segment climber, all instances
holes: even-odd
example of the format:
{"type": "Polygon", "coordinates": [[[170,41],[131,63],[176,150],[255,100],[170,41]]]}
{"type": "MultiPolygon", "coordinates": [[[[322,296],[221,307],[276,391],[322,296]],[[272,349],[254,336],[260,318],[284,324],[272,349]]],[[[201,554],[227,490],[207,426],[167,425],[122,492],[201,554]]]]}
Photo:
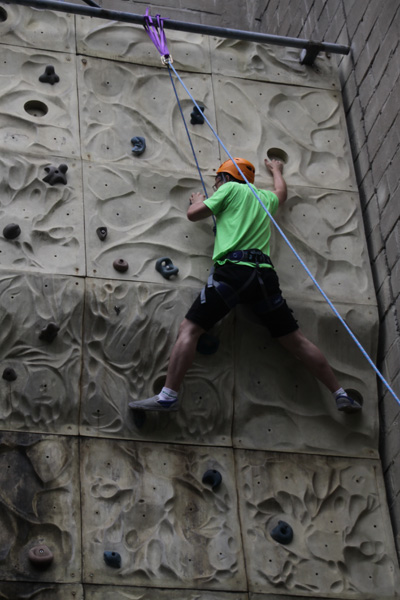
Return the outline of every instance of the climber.
{"type": "MultiPolygon", "coordinates": [[[[232,160],[227,160],[218,168],[213,188],[215,192],[208,200],[201,192],[192,193],[186,217],[193,222],[215,215],[217,224],[213,257],[214,267],[205,286],[187,313],[180,326],[179,333],[170,357],[165,385],[159,395],[150,398],[128,403],[133,410],[178,411],[178,391],[185,375],[193,362],[199,337],[214,326],[220,320],[237,304],[244,304],[257,315],[261,322],[281,345],[303,363],[308,370],[326,386],[333,395],[338,410],[348,413],[358,412],[363,407],[344,391],[323,354],[300,330],[291,310],[282,296],[277,275],[270,259],[270,219],[251,191],[232,160]]],[[[265,165],[273,178],[273,191],[255,190],[272,216],[287,198],[286,184],[283,175],[283,165],[279,160],[265,160],[265,165]]],[[[239,158],[234,159],[249,182],[253,184],[255,176],[255,168],[249,161],[239,158]]]]}

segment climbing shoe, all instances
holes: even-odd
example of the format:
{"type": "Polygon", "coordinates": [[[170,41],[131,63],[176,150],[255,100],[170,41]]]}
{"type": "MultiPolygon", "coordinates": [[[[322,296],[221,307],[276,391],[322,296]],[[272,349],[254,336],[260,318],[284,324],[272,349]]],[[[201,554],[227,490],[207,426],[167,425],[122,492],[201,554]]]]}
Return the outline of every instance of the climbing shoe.
{"type": "Polygon", "coordinates": [[[178,399],[172,401],[160,400],[158,395],[157,395],[150,398],[133,402],[129,402],[129,407],[134,410],[157,411],[167,412],[178,411],[178,399]]]}
{"type": "Polygon", "coordinates": [[[358,412],[362,410],[362,405],[358,402],[350,397],[342,394],[336,397],[336,401],[337,409],[342,412],[349,413],[353,413],[358,412]]]}

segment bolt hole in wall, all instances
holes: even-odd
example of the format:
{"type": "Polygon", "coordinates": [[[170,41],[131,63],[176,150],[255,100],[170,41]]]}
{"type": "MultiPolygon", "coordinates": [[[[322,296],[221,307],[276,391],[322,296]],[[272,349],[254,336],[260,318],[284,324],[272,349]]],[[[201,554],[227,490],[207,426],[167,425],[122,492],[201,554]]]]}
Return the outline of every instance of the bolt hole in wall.
{"type": "Polygon", "coordinates": [[[48,112],[48,108],[46,104],[40,101],[36,100],[32,100],[25,103],[24,108],[25,111],[32,116],[38,117],[42,117],[46,115],[48,112]]]}

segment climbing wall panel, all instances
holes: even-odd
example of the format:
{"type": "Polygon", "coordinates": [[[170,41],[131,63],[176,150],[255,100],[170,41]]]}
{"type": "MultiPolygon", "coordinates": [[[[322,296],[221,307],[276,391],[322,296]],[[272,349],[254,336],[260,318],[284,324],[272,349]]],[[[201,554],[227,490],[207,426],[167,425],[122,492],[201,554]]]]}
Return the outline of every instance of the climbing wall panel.
{"type": "MultiPolygon", "coordinates": [[[[186,214],[189,196],[198,189],[198,180],[184,173],[165,172],[162,167],[143,171],[135,161],[134,166],[110,164],[84,164],[84,177],[88,274],[97,277],[162,283],[171,288],[194,285],[199,289],[209,274],[213,244],[213,223],[211,217],[193,228],[188,228],[186,214]],[[155,268],[156,262],[167,255],[179,269],[179,273],[171,278],[169,284],[155,268]],[[128,263],[129,269],[122,273],[114,268],[114,262],[122,258],[128,263]],[[107,229],[107,238],[100,240],[97,233],[98,227],[107,229]]],[[[212,185],[213,179],[208,177],[206,182],[212,185]]]]}
{"type": "Polygon", "coordinates": [[[20,152],[45,156],[51,155],[79,157],[79,128],[76,116],[78,107],[77,101],[75,55],[1,45],[2,59],[0,66],[0,149],[12,152],[20,152]],[[53,66],[60,80],[53,84],[38,81],[48,65],[53,66]]]}
{"type": "Polygon", "coordinates": [[[161,600],[248,600],[248,595],[240,593],[218,592],[214,591],[184,590],[175,589],[171,590],[161,589],[156,590],[137,587],[133,589],[132,587],[102,586],[93,586],[85,585],[85,600],[108,600],[111,596],[117,600],[154,600],[154,598],[161,600]]]}
{"type": "Polygon", "coordinates": [[[82,384],[81,434],[150,440],[225,446],[231,444],[232,403],[233,381],[231,367],[233,360],[233,343],[232,314],[214,330],[220,341],[220,346],[217,365],[214,355],[196,354],[194,366],[184,383],[185,397],[181,410],[173,415],[152,413],[146,415],[144,422],[135,420],[133,412],[127,407],[129,401],[151,396],[160,391],[164,383],[169,352],[178,332],[179,324],[186,309],[191,303],[197,292],[187,288],[141,283],[137,284],[94,279],[87,282],[84,345],[84,366],[82,384]]]}
{"type": "MultiPolygon", "coordinates": [[[[286,203],[276,214],[277,222],[328,297],[334,302],[348,302],[369,306],[370,310],[363,316],[371,320],[372,327],[377,318],[375,307],[376,301],[369,261],[358,193],[296,186],[290,186],[286,203]]],[[[280,278],[283,289],[296,290],[296,295],[308,299],[321,300],[322,296],[304,268],[300,264],[293,252],[276,231],[272,239],[271,253],[280,278]]],[[[272,181],[268,181],[265,187],[270,189],[272,181]]]]}
{"type": "Polygon", "coordinates": [[[351,153],[347,135],[345,117],[340,92],[321,89],[313,89],[296,85],[284,85],[248,80],[243,85],[243,79],[213,75],[213,81],[216,104],[218,131],[222,133],[224,141],[233,156],[246,156],[256,167],[256,172],[261,173],[265,172],[264,159],[267,155],[283,159],[285,163],[285,177],[289,185],[295,185],[352,191],[357,189],[352,163],[351,153]]]}
{"type": "Polygon", "coordinates": [[[320,54],[312,67],[300,64],[300,49],[260,44],[239,40],[211,37],[210,42],[212,69],[213,73],[232,78],[240,78],[270,82],[305,86],[332,90],[341,88],[335,59],[323,53],[320,54]]]}
{"type": "Polygon", "coordinates": [[[0,421],[2,429],[77,435],[80,390],[79,385],[81,363],[83,296],[84,283],[82,279],[52,275],[17,274],[3,273],[0,280],[0,347],[2,374],[0,381],[0,421]]]}
{"type": "MultiPolygon", "coordinates": [[[[125,63],[109,62],[99,59],[86,57],[79,60],[79,84],[82,157],[95,162],[124,162],[129,165],[138,165],[151,171],[160,168],[166,171],[189,170],[192,174],[196,173],[185,130],[182,124],[180,113],[166,68],[159,69],[125,63]],[[138,136],[144,137],[146,141],[146,152],[139,157],[133,155],[131,139],[138,136]]],[[[207,128],[196,124],[189,126],[200,167],[205,170],[212,170],[219,161],[218,146],[214,142],[213,133],[207,128]]],[[[215,112],[211,76],[203,74],[186,74],[182,78],[198,103],[205,108],[205,113],[215,124],[215,112]]],[[[178,92],[185,112],[190,114],[194,106],[182,88],[178,92]]]]}
{"type": "Polygon", "coordinates": [[[1,596],[2,600],[47,600],[51,597],[52,600],[84,600],[84,595],[82,586],[77,584],[64,584],[44,583],[2,582],[1,596]]]}
{"type": "Polygon", "coordinates": [[[82,275],[86,274],[81,167],[80,161],[50,155],[45,157],[24,156],[23,154],[3,153],[0,159],[0,231],[15,224],[21,230],[17,237],[0,236],[0,270],[7,269],[56,273],[70,275],[82,275]],[[57,176],[63,175],[59,170],[60,164],[67,165],[68,169],[64,175],[66,183],[57,182],[57,176]],[[44,181],[50,176],[50,182],[44,181]]]}
{"type": "MultiPolygon", "coordinates": [[[[245,448],[367,457],[377,457],[378,433],[378,420],[374,373],[365,371],[365,359],[354,343],[350,343],[348,334],[332,313],[327,312],[323,302],[300,301],[292,296],[286,298],[307,337],[321,348],[329,357],[331,365],[345,388],[358,390],[363,399],[363,410],[361,414],[347,415],[338,412],[331,394],[306,371],[299,362],[280,347],[267,332],[261,333],[259,323],[247,313],[240,311],[236,323],[235,351],[237,363],[242,365],[244,372],[235,372],[235,403],[233,437],[235,446],[245,448]]],[[[369,354],[375,355],[378,326],[374,311],[367,306],[357,310],[349,304],[338,304],[337,308],[369,354]]]]}
{"type": "MultiPolygon", "coordinates": [[[[141,25],[137,25],[80,16],[76,20],[77,50],[79,54],[144,65],[160,68],[161,60],[153,44],[141,25]]],[[[190,33],[170,30],[167,34],[169,44],[173,50],[174,67],[178,70],[205,73],[211,73],[211,61],[209,43],[209,37],[202,35],[194,35],[190,33]]]]}
{"type": "Polygon", "coordinates": [[[233,453],[228,449],[168,445],[164,446],[111,440],[90,440],[81,443],[82,461],[84,582],[100,583],[115,582],[148,587],[241,590],[245,587],[244,567],[237,511],[233,453]],[[223,478],[217,492],[201,480],[208,470],[217,470],[223,478]],[[118,552],[121,558],[120,567],[104,569],[103,552],[118,552]]]}
{"type": "Polygon", "coordinates": [[[254,592],[300,594],[346,598],[393,597],[393,590],[399,587],[398,568],[393,545],[386,543],[390,536],[390,521],[383,507],[385,499],[382,495],[384,484],[380,469],[375,461],[353,461],[350,465],[347,459],[314,456],[305,461],[303,456],[294,454],[283,455],[272,453],[236,451],[236,461],[240,511],[243,527],[247,532],[244,543],[250,590],[254,592]],[[282,524],[289,525],[293,532],[293,539],[289,544],[276,542],[271,534],[279,524],[281,520],[280,532],[288,539],[288,528],[281,529],[282,524]]]}
{"type": "Polygon", "coordinates": [[[0,495],[0,544],[1,550],[0,581],[11,580],[75,583],[81,579],[81,565],[78,440],[59,436],[47,436],[31,434],[0,433],[0,472],[7,475],[2,483],[0,495]],[[40,555],[40,546],[43,555],[47,556],[48,549],[53,553],[53,560],[48,568],[44,569],[39,563],[33,562],[29,559],[29,550],[33,551],[34,556],[40,555]]]}
{"type": "Polygon", "coordinates": [[[0,44],[6,44],[21,47],[37,48],[41,49],[52,50],[58,52],[75,52],[75,20],[73,15],[59,12],[38,10],[30,7],[10,5],[5,3],[0,3],[0,44]]]}

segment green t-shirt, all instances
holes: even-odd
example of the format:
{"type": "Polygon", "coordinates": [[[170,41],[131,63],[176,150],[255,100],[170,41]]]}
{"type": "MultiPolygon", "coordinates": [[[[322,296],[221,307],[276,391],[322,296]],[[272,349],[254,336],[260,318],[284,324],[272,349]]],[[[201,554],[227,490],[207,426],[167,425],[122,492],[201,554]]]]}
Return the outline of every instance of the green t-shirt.
{"type": "MultiPolygon", "coordinates": [[[[259,249],[265,254],[270,255],[270,239],[271,233],[270,220],[267,214],[247,185],[234,182],[227,182],[220,186],[214,194],[204,202],[216,217],[217,226],[213,257],[213,261],[221,265],[228,261],[219,259],[231,251],[240,250],[259,249]]],[[[275,193],[265,190],[259,190],[252,186],[272,216],[277,210],[280,203],[275,193]]],[[[238,264],[254,266],[254,263],[240,262],[238,264]]]]}

